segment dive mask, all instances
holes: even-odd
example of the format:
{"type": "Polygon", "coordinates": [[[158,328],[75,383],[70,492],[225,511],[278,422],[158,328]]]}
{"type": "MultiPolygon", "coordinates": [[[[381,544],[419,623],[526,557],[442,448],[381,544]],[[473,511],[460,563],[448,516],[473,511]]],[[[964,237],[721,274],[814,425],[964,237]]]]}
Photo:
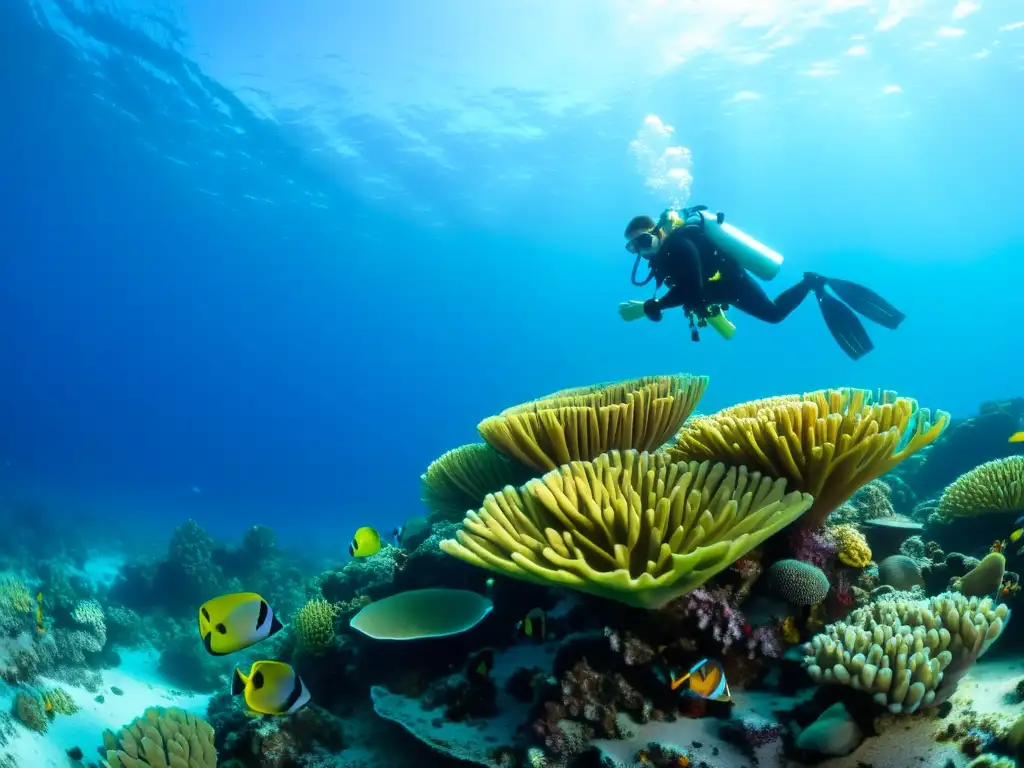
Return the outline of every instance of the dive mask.
{"type": "Polygon", "coordinates": [[[652,231],[638,235],[627,242],[625,247],[628,252],[639,255],[645,255],[656,252],[660,248],[661,239],[652,231]]]}

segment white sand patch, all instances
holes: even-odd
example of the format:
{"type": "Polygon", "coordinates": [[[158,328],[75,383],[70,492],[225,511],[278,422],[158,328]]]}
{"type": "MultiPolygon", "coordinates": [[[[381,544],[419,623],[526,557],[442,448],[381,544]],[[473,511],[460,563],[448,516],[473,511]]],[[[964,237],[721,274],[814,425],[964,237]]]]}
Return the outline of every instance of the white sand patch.
{"type": "MultiPolygon", "coordinates": [[[[0,753],[8,753],[16,759],[16,765],[34,768],[68,768],[70,762],[65,751],[76,746],[83,750],[86,760],[94,760],[102,743],[102,734],[105,729],[116,730],[140,715],[150,706],[178,707],[204,717],[211,696],[181,692],[157,674],[157,656],[154,652],[124,651],[121,666],[103,672],[104,685],[98,693],[92,693],[82,689],[63,686],[57,681],[42,678],[38,687],[64,687],[81,710],[73,715],[59,715],[52,721],[46,734],[39,734],[19,725],[15,736],[0,753]],[[111,692],[114,687],[123,692],[120,696],[111,692]],[[101,693],[103,697],[102,703],[95,699],[101,693]]],[[[16,688],[6,687],[0,691],[0,707],[10,710],[16,688]]]]}
{"type": "MultiPolygon", "coordinates": [[[[815,768],[908,768],[965,768],[971,759],[960,752],[957,743],[937,742],[935,736],[947,723],[959,723],[964,709],[969,707],[979,714],[1001,713],[1011,720],[1024,714],[1024,703],[1017,703],[1011,695],[1024,674],[1024,661],[1017,658],[979,662],[960,683],[952,701],[955,709],[945,718],[918,716],[901,718],[879,735],[868,739],[849,756],[817,762],[815,768]]],[[[595,742],[604,754],[620,767],[641,765],[636,761],[636,752],[652,740],[680,747],[690,756],[692,765],[704,759],[709,765],[737,767],[758,765],[762,768],[803,768],[804,763],[782,758],[778,753],[778,745],[771,745],[757,750],[755,762],[720,737],[721,722],[712,718],[692,719],[681,718],[673,723],[651,723],[637,727],[637,737],[628,740],[595,742]]],[[[774,711],[791,709],[797,700],[768,692],[732,691],[735,704],[734,719],[752,715],[774,720],[774,711]]]]}
{"type": "Polygon", "coordinates": [[[90,557],[82,569],[71,569],[83,577],[92,584],[94,589],[101,585],[108,585],[112,584],[125,560],[124,556],[119,554],[104,554],[90,557]]]}

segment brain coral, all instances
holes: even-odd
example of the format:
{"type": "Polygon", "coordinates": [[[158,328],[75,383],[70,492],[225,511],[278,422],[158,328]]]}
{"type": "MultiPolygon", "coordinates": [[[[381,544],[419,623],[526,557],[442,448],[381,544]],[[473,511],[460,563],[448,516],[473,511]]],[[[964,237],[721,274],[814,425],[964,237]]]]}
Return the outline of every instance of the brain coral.
{"type": "Polygon", "coordinates": [[[792,559],[777,561],[770,567],[767,575],[769,590],[776,596],[796,606],[810,606],[821,602],[826,596],[830,587],[827,577],[820,569],[808,563],[792,559]]]}

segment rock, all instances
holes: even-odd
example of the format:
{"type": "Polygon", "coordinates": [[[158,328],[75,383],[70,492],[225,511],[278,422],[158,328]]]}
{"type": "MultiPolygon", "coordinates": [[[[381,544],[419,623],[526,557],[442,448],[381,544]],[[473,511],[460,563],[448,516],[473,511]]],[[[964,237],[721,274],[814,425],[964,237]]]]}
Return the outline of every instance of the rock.
{"type": "Polygon", "coordinates": [[[842,702],[838,702],[830,707],[813,723],[801,732],[796,741],[797,748],[809,752],[836,757],[849,755],[863,742],[864,736],[860,728],[851,716],[842,702]]]}

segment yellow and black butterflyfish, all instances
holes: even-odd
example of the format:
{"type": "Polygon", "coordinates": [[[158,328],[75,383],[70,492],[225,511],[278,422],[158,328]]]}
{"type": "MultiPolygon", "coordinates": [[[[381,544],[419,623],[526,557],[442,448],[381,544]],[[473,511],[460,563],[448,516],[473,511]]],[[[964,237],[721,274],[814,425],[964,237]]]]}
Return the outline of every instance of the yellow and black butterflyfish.
{"type": "Polygon", "coordinates": [[[247,676],[236,668],[232,680],[232,696],[243,695],[246,707],[250,714],[267,715],[280,715],[293,713],[310,701],[310,695],[302,680],[290,665],[283,662],[268,660],[259,660],[254,662],[247,676]]]}
{"type": "Polygon", "coordinates": [[[1011,443],[1024,443],[1024,431],[1019,431],[1010,436],[1009,441],[1011,443]]]}
{"type": "Polygon", "coordinates": [[[199,611],[199,630],[204,646],[209,654],[216,656],[226,655],[254,645],[280,631],[283,627],[266,601],[259,594],[246,592],[222,595],[203,604],[199,611]]]}
{"type": "Polygon", "coordinates": [[[678,690],[685,685],[689,691],[703,698],[721,702],[731,702],[731,695],[722,664],[716,660],[702,659],[694,665],[687,673],[670,681],[671,690],[678,690]]]}
{"type": "Polygon", "coordinates": [[[541,608],[535,608],[527,613],[523,619],[518,623],[517,628],[523,635],[537,642],[543,642],[546,638],[546,614],[541,608]]]}
{"type": "Polygon", "coordinates": [[[490,676],[494,661],[494,654],[491,648],[486,648],[470,655],[466,668],[467,676],[471,678],[475,676],[486,678],[490,676]]]}
{"type": "Polygon", "coordinates": [[[35,614],[36,628],[37,632],[41,634],[46,632],[43,612],[42,608],[44,599],[42,592],[38,592],[36,598],[36,605],[35,614]]]}
{"type": "Polygon", "coordinates": [[[359,558],[371,556],[379,551],[382,545],[380,534],[372,527],[365,526],[359,528],[355,533],[349,548],[350,555],[359,558]]]}

